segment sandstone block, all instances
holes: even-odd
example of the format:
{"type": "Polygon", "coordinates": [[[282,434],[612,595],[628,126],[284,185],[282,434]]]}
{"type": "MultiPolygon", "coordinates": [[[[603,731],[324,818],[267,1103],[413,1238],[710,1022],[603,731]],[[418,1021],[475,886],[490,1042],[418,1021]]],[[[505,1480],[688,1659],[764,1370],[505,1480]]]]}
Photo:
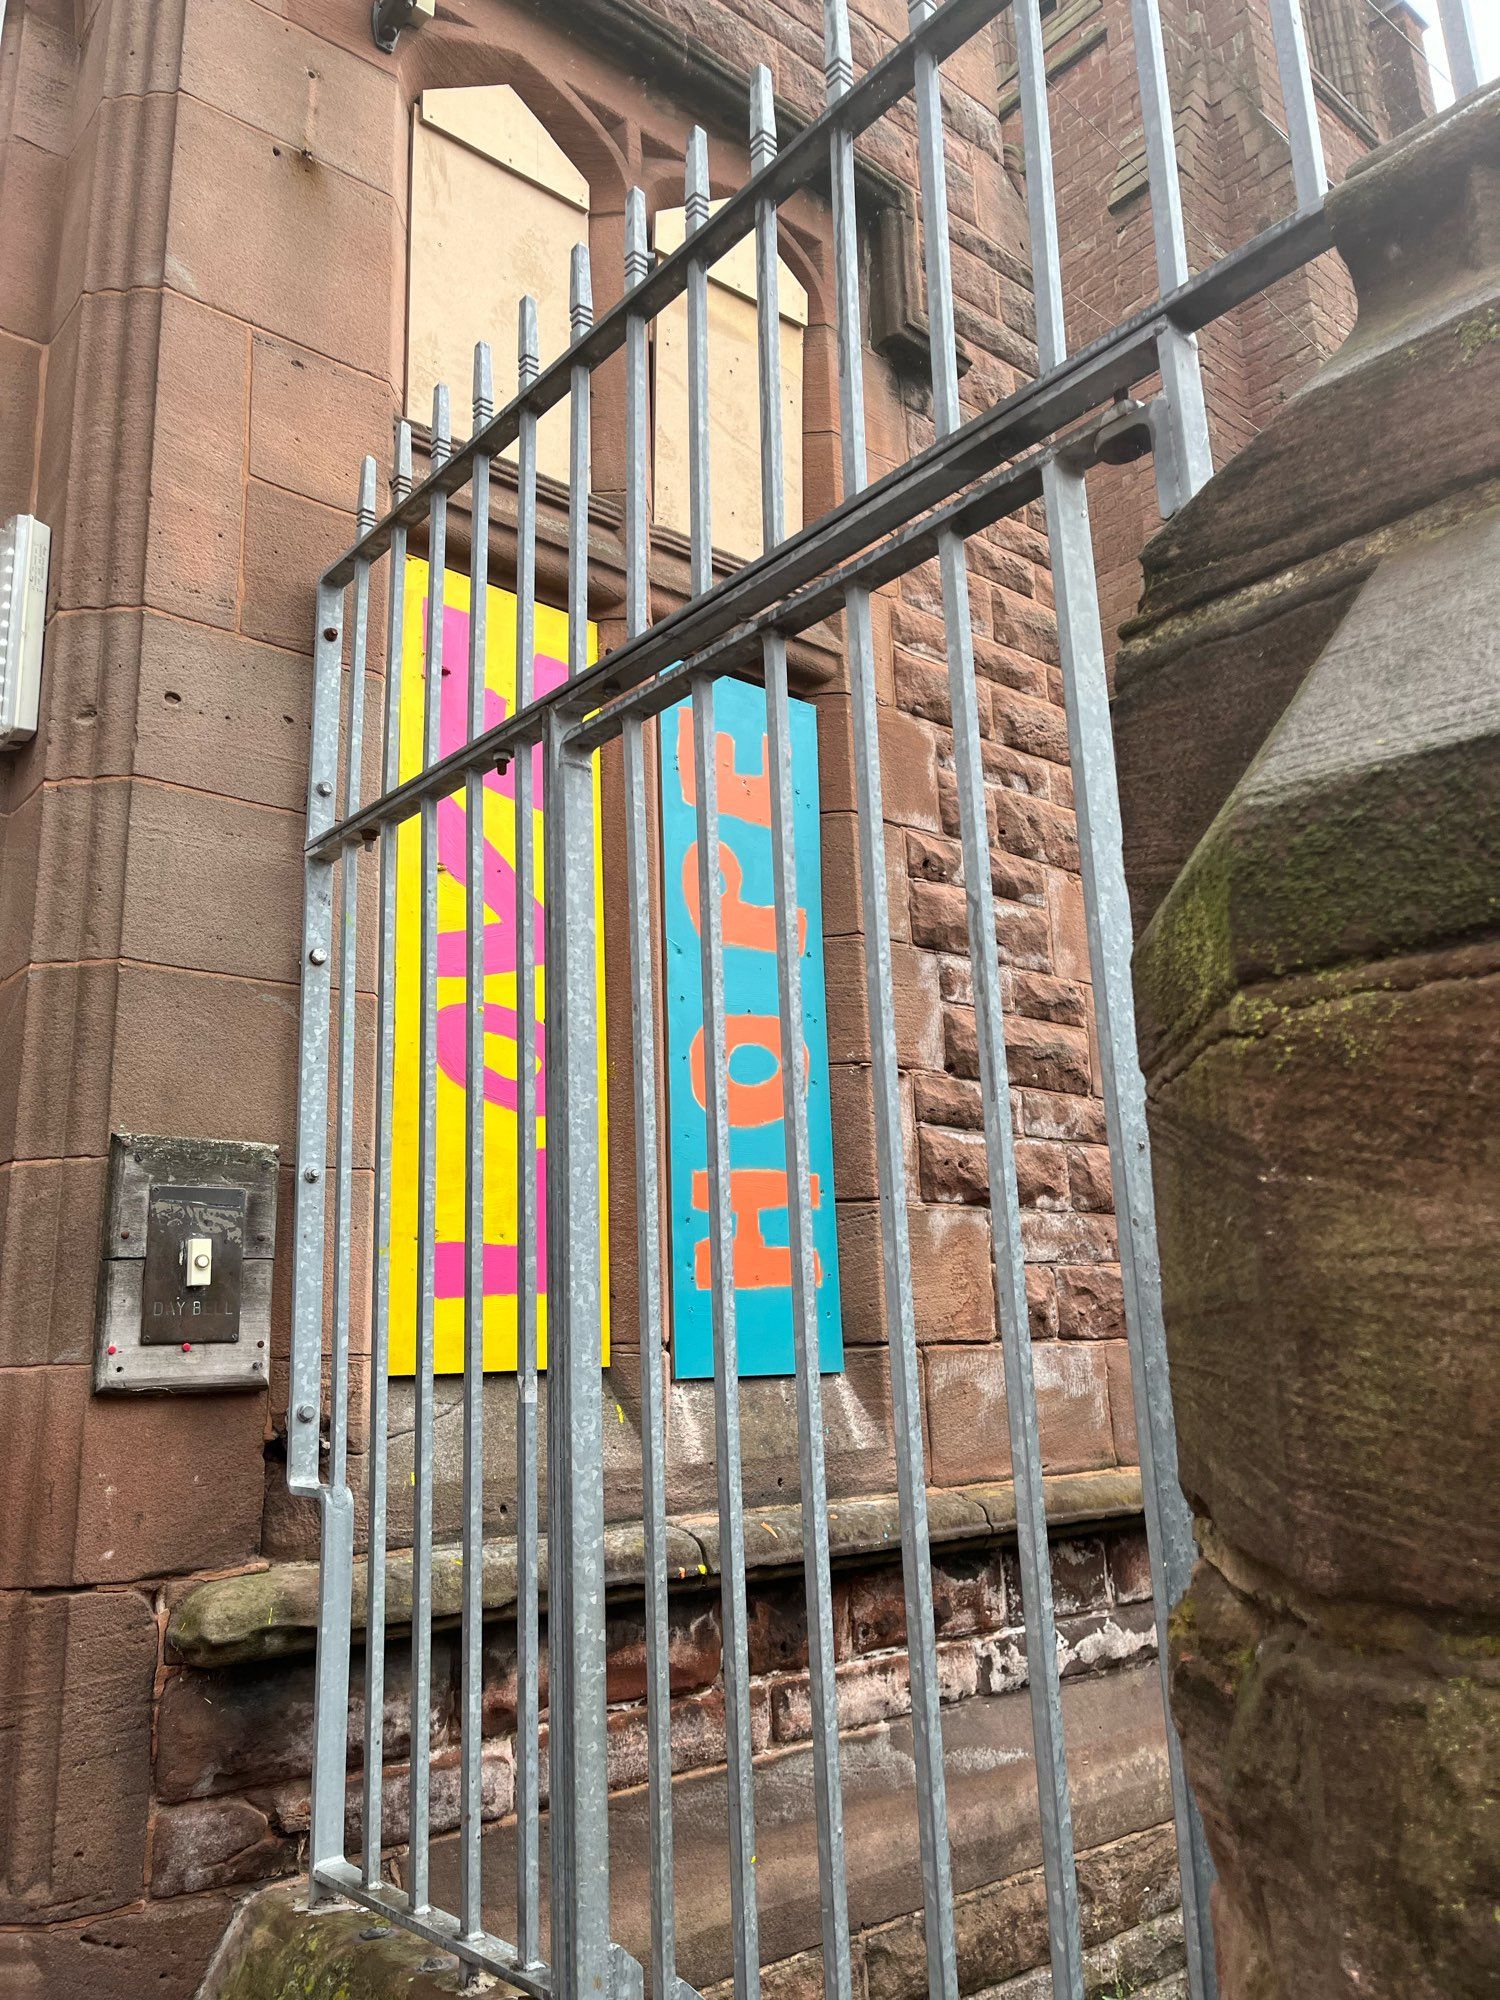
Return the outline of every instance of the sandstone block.
{"type": "MultiPolygon", "coordinates": [[[[158,1798],[171,1803],[275,1785],[310,1773],[315,1675],[311,1660],[300,1660],[211,1671],[185,1670],[169,1675],[161,1691],[156,1721],[155,1786],[158,1798]]],[[[409,1750],[409,1647],[399,1639],[386,1650],[383,1752],[392,1763],[405,1759],[409,1750]]],[[[439,1746],[451,1737],[457,1716],[455,1643],[451,1634],[438,1632],[433,1642],[432,1746],[439,1746]]],[[[360,1758],[364,1726],[364,1659],[357,1647],[352,1662],[348,1744],[352,1761],[360,1758]]],[[[488,1733],[503,1725],[489,1713],[493,1667],[487,1654],[485,1728],[488,1733]]]]}
{"type": "Polygon", "coordinates": [[[1059,1330],[1063,1338],[1118,1340],[1125,1336],[1124,1306],[1119,1267],[1107,1265],[1057,1265],[1056,1272],[1059,1330]]]}
{"type": "Polygon", "coordinates": [[[296,1852],[288,1840],[274,1834],[266,1814],[244,1798],[226,1798],[160,1809],[154,1817],[151,1885],[154,1895],[165,1897],[235,1886],[283,1872],[296,1852]]]}
{"type": "Polygon", "coordinates": [[[1153,1589],[1145,1531],[1141,1529],[1123,1531],[1107,1538],[1105,1546],[1110,1575],[1112,1594],[1117,1603],[1134,1603],[1149,1600],[1153,1589]]]}
{"type": "MultiPolygon", "coordinates": [[[[789,1583],[759,1582],[749,1600],[747,1631],[751,1675],[795,1672],[808,1666],[808,1640],[805,1592],[800,1578],[789,1583]]],[[[836,1657],[845,1658],[853,1648],[850,1611],[850,1581],[836,1578],[833,1589],[833,1625],[836,1657]]]]}
{"type": "Polygon", "coordinates": [[[89,1362],[97,1272],[95,1253],[103,1214],[105,1163],[101,1160],[18,1162],[0,1170],[0,1368],[45,1363],[89,1362]],[[63,1254],[63,1245],[73,1245],[80,1254],[63,1254]]]}
{"type": "Polygon", "coordinates": [[[0,334],[0,507],[5,517],[30,510],[37,425],[41,398],[40,349],[32,344],[0,334]]]}
{"type": "Polygon", "coordinates": [[[1103,1143],[1106,1135],[1102,1102],[1090,1095],[1027,1090],[1022,1093],[1020,1129],[1030,1137],[1103,1143]]]}
{"type": "Polygon", "coordinates": [[[1115,1218],[1080,1213],[1075,1211],[1042,1209],[1026,1213],[1022,1218],[1022,1232],[1028,1260],[1057,1263],[1116,1262],[1118,1255],[1118,1234],[1115,1218]]]}
{"type": "Polygon", "coordinates": [[[224,4],[187,10],[181,48],[181,88],[199,100],[281,142],[287,157],[303,156],[308,171],[332,169],[369,185],[405,206],[406,153],[404,125],[393,72],[341,48],[326,34],[312,34],[288,19],[263,20],[251,0],[224,0],[224,4]]]}
{"type": "Polygon", "coordinates": [[[202,303],[273,334],[299,341],[375,376],[389,378],[396,346],[394,322],[399,290],[391,281],[400,259],[400,214],[387,195],[191,96],[178,100],[172,176],[174,199],[168,242],[168,282],[202,303]],[[305,283],[322,247],[334,244],[365,280],[357,287],[305,283]],[[237,189],[237,228],[226,230],[216,196],[225,185],[237,189]],[[388,311],[369,311],[372,299],[390,300],[388,311]]]}
{"type": "Polygon", "coordinates": [[[919,1123],[979,1132],[983,1125],[983,1102],[977,1083],[943,1074],[922,1073],[913,1078],[914,1106],[919,1123]]]}
{"type": "MultiPolygon", "coordinates": [[[[837,1705],[840,1732],[858,1729],[910,1712],[909,1664],[904,1654],[886,1658],[850,1662],[836,1669],[837,1705]]],[[[781,1744],[807,1740],[812,1734],[812,1715],[809,1686],[804,1678],[775,1686],[770,1694],[774,1739],[781,1744]]]]}
{"type": "Polygon", "coordinates": [[[968,1552],[955,1550],[934,1557],[932,1566],[934,1618],[938,1636],[954,1638],[977,1635],[1003,1626],[1006,1615],[1006,1582],[1003,1562],[995,1551],[968,1552]]]}
{"type": "Polygon", "coordinates": [[[119,947],[126,956],[155,964],[295,984],[300,974],[299,935],[289,917],[302,893],[302,815],[213,797],[205,791],[136,784],[130,790],[128,861],[119,947]],[[160,892],[165,880],[177,885],[170,899],[160,892]]]}
{"type": "MultiPolygon", "coordinates": [[[[1006,1477],[1010,1461],[1001,1352],[997,1346],[928,1349],[925,1360],[926,1406],[929,1437],[929,1475],[933,1485],[961,1485],[1006,1477]]],[[[1044,1467],[1054,1473],[1113,1464],[1115,1457],[1108,1388],[1107,1365],[1102,1347],[1059,1343],[1035,1344],[1033,1354],[1044,1467]]]]}
{"type": "Polygon", "coordinates": [[[93,2000],[135,2000],[146,1990],[157,2000],[192,2000],[234,1911],[232,1897],[212,1895],[169,1902],[156,1902],[75,1923],[0,1932],[0,1991],[39,1996],[86,1994],[93,2000]]]}
{"type": "MultiPolygon", "coordinates": [[[[914,1311],[919,1339],[986,1340],[992,1337],[995,1322],[992,1253],[987,1215],[944,1205],[909,1209],[908,1228],[912,1259],[914,1311]]],[[[919,1141],[926,1173],[926,1140],[939,1136],[924,1133],[919,1141]]]]}
{"type": "MultiPolygon", "coordinates": [[[[670,1604],[668,1620],[668,1665],[670,1686],[674,1694],[710,1687],[719,1675],[722,1651],[718,1607],[711,1602],[676,1600],[670,1604]]],[[[606,1640],[606,1697],[609,1702],[644,1701],[647,1689],[646,1662],[646,1628],[644,1616],[613,1607],[608,1620],[606,1640]]]]}
{"type": "Polygon", "coordinates": [[[394,398],[388,384],[294,344],[258,332],[251,343],[249,470],[252,477],[337,510],[348,511],[354,500],[360,462],[366,452],[374,454],[384,479],[390,456],[394,398]]]}
{"type": "Polygon", "coordinates": [[[1500,1954],[1484,1872],[1492,1844],[1500,1697],[1490,1662],[1481,1663],[1463,1638],[1430,1639],[1422,1656],[1368,1642],[1351,1650],[1314,1624],[1274,1614],[1233,1590],[1211,1566],[1202,1563],[1172,1626],[1173,1688],[1192,1775],[1220,1869],[1222,1892],[1251,1956],[1266,1954],[1277,1994],[1291,1991],[1279,1970],[1295,1952],[1301,1991],[1336,1993],[1355,1969],[1366,1990],[1476,2000],[1500,1978],[1500,1954]],[[1298,1778],[1312,1744],[1319,1753],[1316,1784],[1298,1778]],[[1393,1838],[1387,1809],[1393,1796],[1407,1803],[1393,1838]],[[1340,1912],[1336,1935],[1325,1924],[1330,1907],[1340,1912]]]}
{"type": "MultiPolygon", "coordinates": [[[[150,1778],[152,1692],[158,1649],[155,1614],[147,1597],[135,1591],[75,1595],[14,1592],[0,1597],[0,1641],[11,1743],[0,1785],[0,1805],[7,1831],[4,1872],[0,1880],[0,1922],[25,1924],[83,1916],[137,1899],[143,1889],[150,1778]]],[[[15,1531],[22,1518],[11,1508],[6,1515],[15,1531]]]]}
{"type": "Polygon", "coordinates": [[[201,1568],[232,1567],[250,1560],[257,1550],[264,1474],[261,1401],[252,1395],[199,1396],[182,1399],[93,1397],[88,1366],[45,1366],[0,1371],[0,1413],[6,1434],[16,1441],[3,1461],[7,1516],[16,1531],[6,1540],[4,1583],[14,1588],[127,1581],[201,1568]]]}
{"type": "MultiPolygon", "coordinates": [[[[1084,1031],[1055,1022],[1031,1020],[1020,1014],[1007,1014],[1005,1022],[1007,1065],[1013,1086],[1031,1086],[1061,1094],[1085,1094],[1091,1089],[1088,1038],[1084,1031]]],[[[974,1010],[949,1006],[942,1011],[947,1066],[954,1075],[975,1079],[980,1072],[974,1010]]]]}
{"type": "Polygon", "coordinates": [[[225,628],[234,626],[240,582],[245,407],[249,381],[248,343],[241,327],[170,292],[163,294],[144,602],[174,615],[225,628]]]}
{"type": "Polygon", "coordinates": [[[996,732],[1000,741],[1026,753],[1059,764],[1067,764],[1068,752],[1066,718],[1062,711],[1048,703],[1003,687],[993,687],[990,692],[996,732]]]}
{"type": "Polygon", "coordinates": [[[905,1644],[907,1627],[902,1574],[899,1566],[887,1565],[863,1570],[851,1580],[849,1600],[849,1615],[853,1646],[858,1653],[866,1653],[890,1650],[905,1644]]]}
{"type": "Polygon", "coordinates": [[[316,577],[353,538],[353,507],[342,513],[253,479],[246,490],[243,585],[239,627],[246,637],[305,654],[312,645],[316,577]]]}

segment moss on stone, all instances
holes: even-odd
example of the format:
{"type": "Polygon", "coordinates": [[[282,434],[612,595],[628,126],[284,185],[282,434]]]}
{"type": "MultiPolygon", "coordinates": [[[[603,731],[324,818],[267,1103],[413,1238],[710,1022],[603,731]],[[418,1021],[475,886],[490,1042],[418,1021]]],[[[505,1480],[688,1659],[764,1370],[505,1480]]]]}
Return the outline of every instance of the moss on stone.
{"type": "Polygon", "coordinates": [[[1139,942],[1135,975],[1147,1045],[1179,1040],[1233,1001],[1241,987],[1481,933],[1500,923],[1500,781],[1492,755],[1418,757],[1411,765],[1371,766],[1350,780],[1261,802],[1236,793],[1203,838],[1139,942]]]}
{"type": "Polygon", "coordinates": [[[339,1906],[310,1913],[305,1907],[306,1886],[286,1884],[255,1897],[246,1908],[203,1988],[203,2000],[394,2000],[445,2000],[460,1989],[455,1961],[414,1936],[384,1924],[369,1912],[339,1906]]]}
{"type": "Polygon", "coordinates": [[[1460,321],[1456,330],[1462,359],[1465,364],[1471,363],[1490,344],[1500,340],[1500,312],[1493,307],[1488,307],[1460,321]]]}

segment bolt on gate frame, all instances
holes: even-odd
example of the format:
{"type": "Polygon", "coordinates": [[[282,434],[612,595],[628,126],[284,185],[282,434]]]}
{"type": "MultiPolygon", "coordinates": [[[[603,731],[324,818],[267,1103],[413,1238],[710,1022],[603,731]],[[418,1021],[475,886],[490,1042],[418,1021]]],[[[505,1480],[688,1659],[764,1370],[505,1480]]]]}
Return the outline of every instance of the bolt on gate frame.
{"type": "MultiPolygon", "coordinates": [[[[709,202],[706,136],[695,131],[685,161],[684,246],[653,267],[643,196],[627,202],[624,297],[594,321],[587,250],[575,248],[571,274],[571,345],[540,369],[535,304],[520,307],[517,392],[497,413],[487,346],[476,349],[472,435],[454,448],[447,389],[435,391],[430,472],[414,489],[409,428],[400,425],[389,509],[377,522],[374,459],[359,485],[358,538],[318,584],[305,902],[289,1484],[321,1504],[321,1585],[309,1871],[314,1898],[348,1897],[527,1993],[578,1999],[641,1992],[644,1970],[609,1938],[593,764],[602,743],[622,740],[641,1332],[652,1989],[658,2000],[697,2000],[675,1969],[658,1121],[660,1078],[652,942],[645,730],[652,717],[689,696],[700,851],[717,853],[715,685],[734,669],[765,680],[781,1048],[802,1046],[786,645],[789,637],[840,611],[847,646],[929,2000],[957,2000],[955,1939],[900,1115],[870,594],[935,555],[940,570],[1053,1986],[1067,2000],[1085,1991],[969,616],[965,538],[1039,499],[1045,506],[1057,615],[1163,1689],[1167,1612],[1187,1586],[1192,1522],[1176,1478],[1142,1080],[1134,1047],[1131,934],[1084,473],[1125,427],[1153,449],[1162,511],[1171,513],[1212,475],[1196,330],[1329,245],[1321,204],[1327,186],[1298,0],[1272,0],[1298,212],[1195,276],[1188,271],[1158,0],[1131,0],[1160,299],[1071,354],[1065,331],[1039,0],[1013,0],[1040,359],[1037,379],[965,423],[959,414],[939,64],[1001,11],[1007,0],[912,0],[908,38],[854,78],[846,0],[824,0],[826,109],[779,150],[769,74],[756,74],[749,101],[751,180],[714,213],[709,202]],[[438,801],[461,790],[467,807],[468,882],[484,874],[481,788],[488,773],[512,767],[516,806],[518,1245],[516,1926],[513,1940],[488,1929],[481,1888],[483,1126],[471,1091],[466,1135],[459,1909],[436,1907],[429,1889],[432,1694],[438,801]],[[415,821],[420,833],[420,1046],[408,1890],[381,1874],[397,827],[415,821]],[[915,99],[936,442],[889,475],[867,481],[854,174],[856,138],[906,96],[915,99]],[[777,301],[777,209],[800,187],[828,192],[834,239],[843,501],[807,528],[785,532],[777,301]],[[361,1852],[345,1857],[349,1677],[355,1598],[354,1504],[347,1477],[355,1092],[356,935],[362,857],[378,868],[375,1238],[371,1360],[361,1852]],[[763,555],[714,582],[709,517],[707,271],[753,234],[757,277],[763,555]],[[398,739],[408,532],[425,521],[431,578],[441,579],[450,496],[471,490],[472,536],[468,741],[441,755],[438,702],[427,700],[421,770],[400,781],[398,739]],[[648,609],[648,323],[685,292],[688,309],[691,597],[653,624],[648,609]],[[592,372],[623,348],[627,481],[625,642],[591,668],[586,603],[592,372]],[[534,690],[537,419],[567,396],[570,410],[567,682],[538,698],[534,690]],[[514,712],[485,727],[486,587],[494,458],[515,443],[518,456],[514,712]],[[542,1949],[539,1663],[538,1203],[549,1227],[548,1664],[551,1935],[542,1949]],[[378,796],[364,798],[371,568],[390,557],[381,777],[378,796]],[[546,1186],[538,1187],[533,803],[543,810],[548,1010],[546,1186]],[[1131,388],[1160,377],[1148,402],[1126,401],[1131,388]],[[533,801],[532,751],[540,746],[543,785],[533,801]]],[[[721,911],[717,870],[699,869],[735,2000],[756,2000],[759,1982],[721,911]]],[[[807,1126],[793,1064],[782,1062],[824,1992],[848,2000],[851,1980],[807,1126]]],[[[1199,2000],[1216,1990],[1207,1893],[1213,1876],[1169,1714],[1167,1733],[1190,1991],[1199,2000]]],[[[483,896],[467,896],[466,1067],[483,1074],[483,896]]],[[[1454,79],[1471,89],[1478,73],[1464,0],[1439,0],[1454,79]]],[[[429,590],[426,658],[441,658],[441,588],[429,590]]]]}

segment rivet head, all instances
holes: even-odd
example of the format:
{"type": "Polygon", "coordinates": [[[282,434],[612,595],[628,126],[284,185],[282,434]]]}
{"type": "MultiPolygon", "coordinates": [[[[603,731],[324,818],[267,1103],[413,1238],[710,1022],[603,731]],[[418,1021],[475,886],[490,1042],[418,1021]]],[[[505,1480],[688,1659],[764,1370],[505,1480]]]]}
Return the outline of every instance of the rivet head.
{"type": "Polygon", "coordinates": [[[333,789],[331,783],[324,781],[319,781],[315,788],[317,796],[324,798],[331,797],[333,789]]]}
{"type": "Polygon", "coordinates": [[[339,636],[339,631],[337,627],[330,625],[323,629],[323,637],[325,641],[331,643],[337,640],[339,636]]]}
{"type": "Polygon", "coordinates": [[[311,949],[309,953],[309,962],[315,966],[322,966],[327,962],[328,954],[325,948],[318,946],[311,949]]]}
{"type": "Polygon", "coordinates": [[[305,1403],[298,1406],[296,1413],[297,1420],[302,1423],[309,1424],[315,1420],[315,1408],[310,1404],[305,1403]]]}

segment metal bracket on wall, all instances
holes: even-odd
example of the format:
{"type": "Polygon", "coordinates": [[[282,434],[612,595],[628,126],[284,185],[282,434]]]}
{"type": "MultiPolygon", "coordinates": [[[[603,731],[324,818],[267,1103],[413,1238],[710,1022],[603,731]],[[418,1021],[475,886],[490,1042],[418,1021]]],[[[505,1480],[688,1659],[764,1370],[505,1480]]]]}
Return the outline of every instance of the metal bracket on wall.
{"type": "Polygon", "coordinates": [[[1159,510],[1167,520],[1193,495],[1179,468],[1166,398],[1159,393],[1145,400],[1121,395],[1106,414],[1058,441],[1058,458],[1080,472],[1093,463],[1129,464],[1149,455],[1153,460],[1159,510]]]}
{"type": "Polygon", "coordinates": [[[95,1334],[94,1387],[97,1393],[204,1392],[266,1388],[269,1374],[270,1317],[279,1155],[277,1147],[258,1143],[113,1134],[111,1144],[95,1334]]]}
{"type": "Polygon", "coordinates": [[[386,52],[393,52],[402,29],[421,25],[422,21],[435,18],[436,0],[375,0],[372,9],[372,33],[377,46],[386,52]]]}

